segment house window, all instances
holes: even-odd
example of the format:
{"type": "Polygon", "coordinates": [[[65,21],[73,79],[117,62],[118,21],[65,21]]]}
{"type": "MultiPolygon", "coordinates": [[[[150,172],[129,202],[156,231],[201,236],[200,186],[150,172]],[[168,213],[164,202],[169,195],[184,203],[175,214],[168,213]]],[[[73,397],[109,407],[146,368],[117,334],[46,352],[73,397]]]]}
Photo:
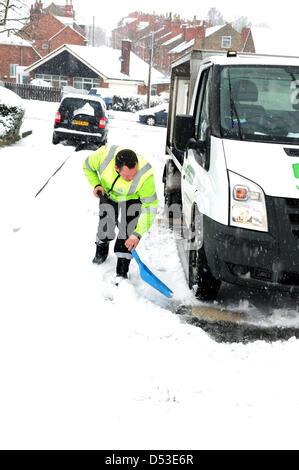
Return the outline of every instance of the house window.
{"type": "Polygon", "coordinates": [[[82,77],[74,77],[73,80],[73,87],[79,89],[90,90],[91,88],[95,88],[100,87],[100,81],[99,79],[82,77]]]}
{"type": "Polygon", "coordinates": [[[67,77],[63,76],[50,75],[46,74],[36,74],[35,77],[43,80],[49,83],[54,87],[61,88],[64,86],[68,86],[66,85],[68,84],[67,77]]]}
{"type": "Polygon", "coordinates": [[[221,47],[224,48],[230,48],[231,46],[231,37],[229,36],[222,36],[222,43],[221,47]]]}
{"type": "Polygon", "coordinates": [[[151,85],[151,96],[156,96],[157,94],[157,84],[153,85],[151,85]]]}
{"type": "Polygon", "coordinates": [[[18,64],[10,64],[10,76],[11,78],[15,78],[16,76],[16,66],[17,68],[18,64]]]}
{"type": "Polygon", "coordinates": [[[49,45],[47,44],[42,44],[42,49],[45,50],[49,49],[49,45]]]}

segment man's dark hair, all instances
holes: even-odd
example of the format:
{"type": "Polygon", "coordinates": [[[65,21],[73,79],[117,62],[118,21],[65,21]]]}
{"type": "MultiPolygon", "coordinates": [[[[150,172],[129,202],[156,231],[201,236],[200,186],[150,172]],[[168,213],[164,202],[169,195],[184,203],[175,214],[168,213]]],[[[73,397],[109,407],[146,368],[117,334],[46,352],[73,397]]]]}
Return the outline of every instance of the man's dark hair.
{"type": "Polygon", "coordinates": [[[115,163],[119,171],[121,170],[123,166],[127,166],[129,169],[133,169],[136,165],[138,162],[137,156],[135,152],[129,149],[123,149],[118,152],[115,159],[115,163]]]}

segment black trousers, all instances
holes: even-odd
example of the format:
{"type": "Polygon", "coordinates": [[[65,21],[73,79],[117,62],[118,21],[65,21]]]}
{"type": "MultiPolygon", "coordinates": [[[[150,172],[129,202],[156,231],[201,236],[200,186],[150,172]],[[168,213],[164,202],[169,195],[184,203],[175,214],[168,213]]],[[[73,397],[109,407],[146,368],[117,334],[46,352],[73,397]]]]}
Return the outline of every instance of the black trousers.
{"type": "Polygon", "coordinates": [[[100,197],[99,210],[99,221],[96,242],[98,244],[106,243],[112,241],[116,235],[116,227],[118,228],[118,232],[114,248],[116,256],[129,259],[133,258],[131,254],[124,244],[128,237],[134,232],[141,212],[141,203],[139,199],[124,201],[118,203],[109,198],[105,195],[100,197]]]}

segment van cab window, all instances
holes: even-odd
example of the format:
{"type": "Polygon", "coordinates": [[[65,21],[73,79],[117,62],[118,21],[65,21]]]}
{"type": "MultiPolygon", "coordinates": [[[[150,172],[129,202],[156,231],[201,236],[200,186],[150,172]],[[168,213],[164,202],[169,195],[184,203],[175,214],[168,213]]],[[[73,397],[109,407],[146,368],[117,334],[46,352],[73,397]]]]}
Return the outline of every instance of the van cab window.
{"type": "Polygon", "coordinates": [[[231,138],[241,140],[262,141],[299,144],[299,67],[291,66],[271,66],[248,65],[244,66],[228,66],[222,67],[220,78],[220,113],[221,133],[223,138],[231,138]]]}
{"type": "Polygon", "coordinates": [[[196,159],[198,163],[206,169],[208,169],[209,165],[210,147],[210,137],[209,133],[210,127],[210,86],[211,68],[210,68],[203,71],[201,79],[199,85],[197,102],[196,103],[194,112],[195,122],[195,138],[199,144],[198,149],[194,152],[196,152],[196,159]]]}
{"type": "Polygon", "coordinates": [[[209,73],[210,69],[208,69],[203,72],[201,80],[199,86],[199,90],[197,102],[195,110],[195,135],[196,139],[201,140],[205,140],[209,117],[209,73]]]}

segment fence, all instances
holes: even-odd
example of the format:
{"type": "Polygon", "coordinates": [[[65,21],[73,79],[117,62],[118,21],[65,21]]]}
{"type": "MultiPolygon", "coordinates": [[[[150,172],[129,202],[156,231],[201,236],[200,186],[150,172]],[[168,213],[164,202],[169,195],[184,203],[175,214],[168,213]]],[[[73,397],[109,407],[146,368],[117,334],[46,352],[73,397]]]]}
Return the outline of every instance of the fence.
{"type": "Polygon", "coordinates": [[[3,85],[14,92],[22,98],[27,99],[38,100],[43,101],[58,102],[62,99],[62,91],[60,88],[46,87],[38,86],[23,84],[19,84],[8,82],[3,85]]]}

